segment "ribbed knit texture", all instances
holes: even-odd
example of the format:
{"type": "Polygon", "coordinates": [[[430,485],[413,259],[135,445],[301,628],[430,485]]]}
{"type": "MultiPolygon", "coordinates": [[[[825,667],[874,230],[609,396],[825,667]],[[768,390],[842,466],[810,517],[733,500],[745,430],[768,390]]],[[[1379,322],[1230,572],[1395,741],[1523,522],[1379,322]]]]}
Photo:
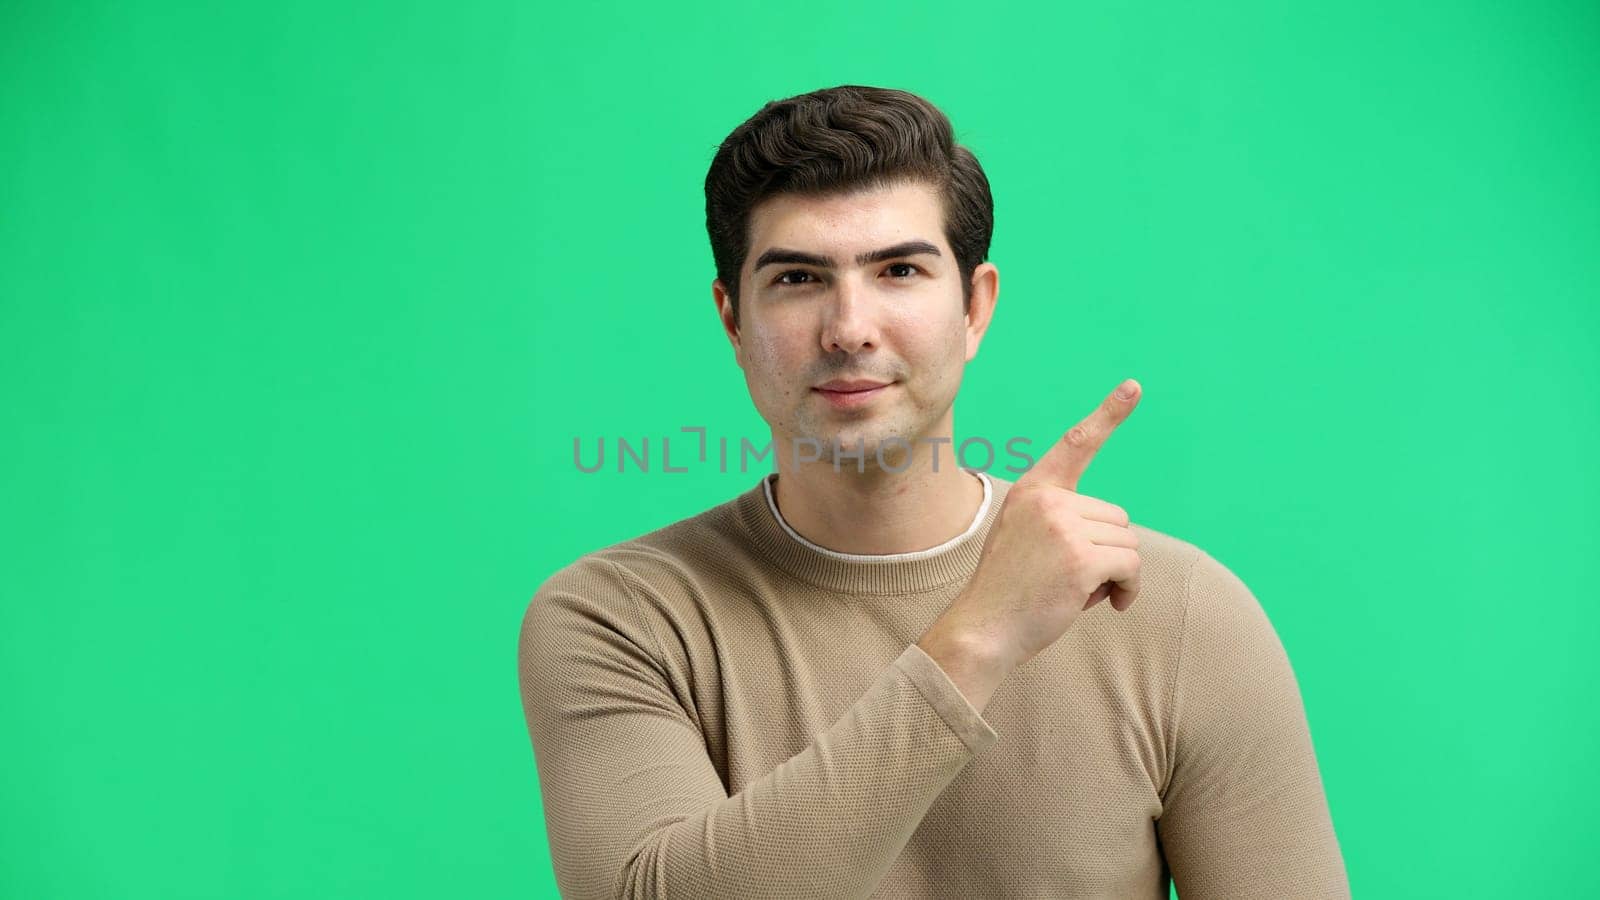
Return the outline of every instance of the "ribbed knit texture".
{"type": "Polygon", "coordinates": [[[839,558],[791,535],[770,508],[761,482],[723,504],[638,537],[582,556],[544,581],[528,605],[518,642],[520,683],[558,887],[567,898],[922,898],[1165,897],[1170,876],[1184,899],[1348,897],[1349,889],[1296,679],[1278,637],[1255,597],[1229,569],[1190,543],[1139,525],[1142,586],[1136,604],[1120,614],[1103,602],[1082,614],[1061,638],[1007,676],[980,715],[917,640],[969,580],[1011,483],[990,474],[992,497],[971,533],[934,553],[870,560],[839,558]]]}

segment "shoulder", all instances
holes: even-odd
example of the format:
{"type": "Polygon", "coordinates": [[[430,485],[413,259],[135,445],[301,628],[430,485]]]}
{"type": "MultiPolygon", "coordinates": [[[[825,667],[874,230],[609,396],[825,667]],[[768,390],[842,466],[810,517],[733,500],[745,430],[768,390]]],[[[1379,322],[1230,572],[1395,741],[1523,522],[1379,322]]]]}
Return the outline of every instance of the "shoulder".
{"type": "Polygon", "coordinates": [[[1286,650],[1260,601],[1240,575],[1205,548],[1170,536],[1157,534],[1150,543],[1160,548],[1156,553],[1168,561],[1159,564],[1168,578],[1176,577],[1175,637],[1177,649],[1175,677],[1181,682],[1234,681],[1241,679],[1278,679],[1289,672],[1286,650]]]}
{"type": "Polygon", "coordinates": [[[1191,636],[1195,634],[1259,633],[1272,630],[1266,614],[1253,592],[1236,572],[1205,548],[1195,543],[1134,522],[1132,527],[1140,537],[1141,577],[1147,581],[1153,576],[1166,590],[1160,596],[1170,598],[1180,632],[1191,636]]]}
{"type": "Polygon", "coordinates": [[[736,559],[739,549],[731,519],[731,500],[625,540],[586,552],[548,575],[536,589],[528,605],[528,616],[542,615],[545,608],[631,618],[661,596],[692,588],[704,580],[705,571],[736,559]]]}
{"type": "Polygon", "coordinates": [[[1241,638],[1275,636],[1265,611],[1254,593],[1238,573],[1205,549],[1194,547],[1187,566],[1184,581],[1186,632],[1212,634],[1226,639],[1229,634],[1241,638]]]}

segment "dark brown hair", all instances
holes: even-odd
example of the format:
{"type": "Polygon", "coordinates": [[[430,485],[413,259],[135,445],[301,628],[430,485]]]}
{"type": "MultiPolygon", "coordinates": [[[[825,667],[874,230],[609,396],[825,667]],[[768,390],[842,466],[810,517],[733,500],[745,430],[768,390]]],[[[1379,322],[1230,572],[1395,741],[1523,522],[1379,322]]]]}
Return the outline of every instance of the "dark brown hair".
{"type": "Polygon", "coordinates": [[[986,175],[972,152],[956,143],[948,116],[926,100],[906,91],[858,85],[842,85],[769,102],[721,141],[705,180],[706,222],[717,273],[730,296],[734,321],[738,322],[739,278],[748,250],[748,227],[752,208],[780,192],[822,196],[919,180],[934,187],[943,199],[945,237],[954,254],[961,274],[964,308],[970,308],[972,273],[987,257],[993,229],[993,201],[986,175]]]}

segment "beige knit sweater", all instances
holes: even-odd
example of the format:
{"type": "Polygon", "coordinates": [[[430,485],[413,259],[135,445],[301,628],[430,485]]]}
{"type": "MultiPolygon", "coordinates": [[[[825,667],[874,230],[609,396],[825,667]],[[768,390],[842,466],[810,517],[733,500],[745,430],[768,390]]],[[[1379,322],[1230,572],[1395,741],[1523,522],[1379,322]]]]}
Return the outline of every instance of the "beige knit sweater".
{"type": "Polygon", "coordinates": [[[520,689],[536,762],[554,871],[563,896],[572,898],[1041,897],[1167,897],[1170,877],[1183,898],[1346,897],[1350,892],[1295,676],[1283,648],[1256,598],[1230,570],[1192,544],[1139,525],[1142,591],[1123,614],[1102,602],[1080,616],[1062,638],[1008,675],[980,715],[916,641],[968,581],[1011,482],[985,473],[986,501],[966,533],[921,553],[853,557],[813,545],[791,530],[773,505],[769,473],[742,494],[697,515],[581,557],[543,582],[527,608],[519,638],[520,689]]]}

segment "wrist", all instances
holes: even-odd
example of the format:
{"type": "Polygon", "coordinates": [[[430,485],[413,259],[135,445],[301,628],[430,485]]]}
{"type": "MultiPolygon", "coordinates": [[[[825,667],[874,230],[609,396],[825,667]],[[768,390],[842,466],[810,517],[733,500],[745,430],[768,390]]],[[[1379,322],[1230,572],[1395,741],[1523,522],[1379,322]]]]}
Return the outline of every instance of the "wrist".
{"type": "Polygon", "coordinates": [[[1001,644],[978,630],[962,623],[940,618],[915,643],[934,660],[974,707],[981,712],[995,690],[1014,666],[1001,644]]]}

